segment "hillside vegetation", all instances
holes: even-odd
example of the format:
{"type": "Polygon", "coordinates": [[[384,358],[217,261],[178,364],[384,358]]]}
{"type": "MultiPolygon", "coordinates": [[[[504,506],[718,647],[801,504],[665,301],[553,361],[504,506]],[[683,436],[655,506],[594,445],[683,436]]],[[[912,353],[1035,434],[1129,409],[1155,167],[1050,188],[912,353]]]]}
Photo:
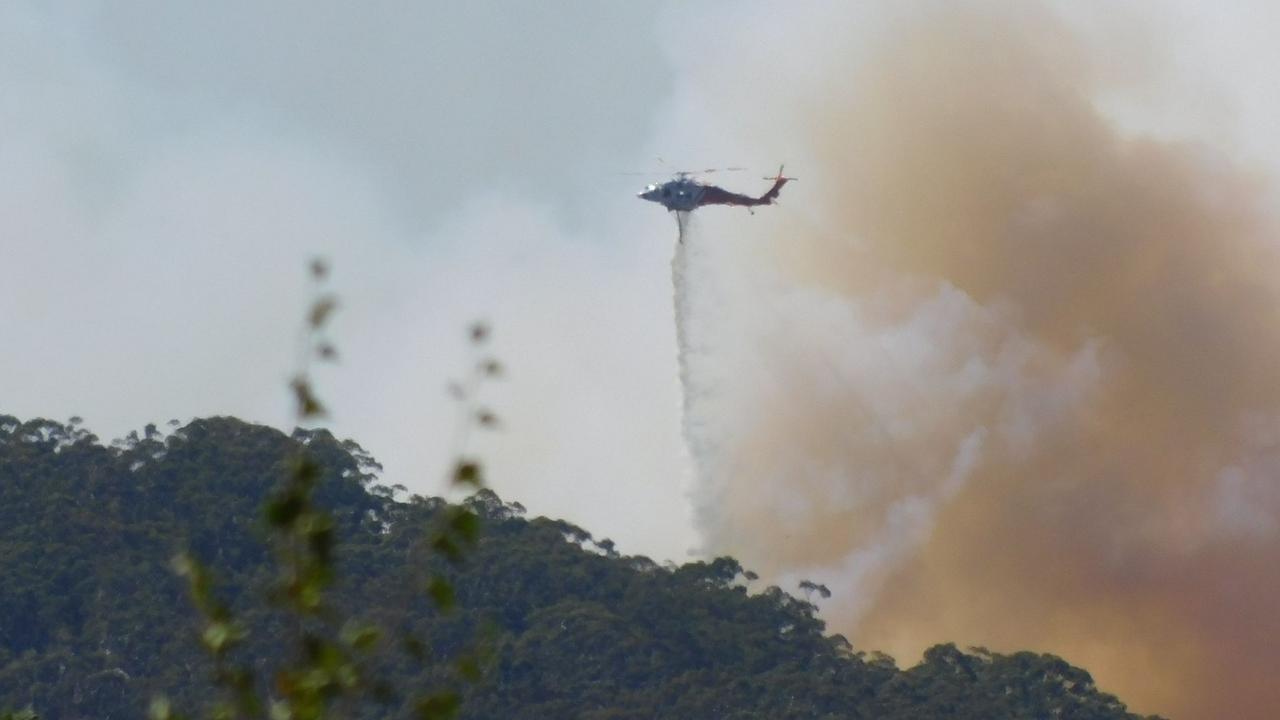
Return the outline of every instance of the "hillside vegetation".
{"type": "Polygon", "coordinates": [[[886,656],[855,651],[841,636],[827,636],[812,604],[774,588],[759,589],[730,557],[675,566],[617,554],[611,543],[563,521],[524,517],[523,509],[485,490],[466,501],[485,521],[479,544],[457,565],[420,550],[425,531],[447,506],[443,499],[403,498],[377,483],[377,463],[355,444],[321,431],[296,431],[293,436],[229,418],[202,419],[164,433],[153,427],[107,446],[78,425],[0,417],[0,709],[31,707],[44,718],[144,718],[150,698],[166,694],[176,707],[198,715],[214,701],[210,663],[196,639],[199,621],[170,559],[185,549],[214,571],[216,590],[252,631],[238,658],[265,672],[278,663],[289,621],[263,600],[272,575],[261,507],[288,471],[288,459],[301,442],[324,469],[315,500],[333,515],[337,527],[335,603],[345,614],[375,623],[386,631],[370,663],[385,687],[377,700],[350,712],[361,717],[409,717],[413,692],[449,683],[458,657],[474,653],[479,678],[465,687],[461,717],[501,719],[646,719],[1001,718],[1099,720],[1134,718],[1115,697],[1098,691],[1088,673],[1054,656],[935,646],[918,666],[901,670],[886,656]],[[443,613],[426,596],[424,579],[433,573],[449,577],[456,593],[456,609],[443,613]],[[394,646],[407,638],[426,639],[415,654],[394,646]]]}

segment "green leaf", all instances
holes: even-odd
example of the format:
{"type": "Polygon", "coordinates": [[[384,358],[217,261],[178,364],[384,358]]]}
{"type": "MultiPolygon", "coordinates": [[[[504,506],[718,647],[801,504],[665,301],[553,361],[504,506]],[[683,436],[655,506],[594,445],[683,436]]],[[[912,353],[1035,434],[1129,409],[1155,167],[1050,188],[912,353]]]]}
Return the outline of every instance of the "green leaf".
{"type": "Polygon", "coordinates": [[[328,263],[324,258],[317,257],[312,259],[309,265],[309,270],[312,277],[318,281],[324,280],[327,276],[330,270],[328,263]]]}
{"type": "Polygon", "coordinates": [[[429,696],[418,702],[415,709],[417,716],[423,720],[448,720],[456,716],[460,707],[461,700],[458,694],[450,692],[444,692],[429,696]]]}
{"type": "Polygon", "coordinates": [[[503,367],[499,361],[489,358],[481,362],[479,368],[482,373],[487,376],[493,378],[501,377],[503,373],[503,367]]]}
{"type": "Polygon", "coordinates": [[[297,457],[294,463],[291,476],[301,484],[308,487],[320,479],[323,469],[321,465],[309,455],[304,452],[297,457]]]}
{"type": "Polygon", "coordinates": [[[332,520],[326,515],[318,513],[310,513],[305,519],[302,530],[307,540],[309,549],[322,566],[327,567],[331,561],[333,544],[335,540],[333,524],[332,520]]]}
{"type": "Polygon", "coordinates": [[[437,608],[443,611],[448,611],[453,609],[456,604],[456,595],[455,590],[451,583],[436,575],[428,582],[427,591],[437,608]]]}
{"type": "Polygon", "coordinates": [[[244,637],[244,632],[234,624],[229,622],[218,621],[209,624],[201,634],[201,640],[208,649],[215,654],[224,652],[244,637]]]}
{"type": "Polygon", "coordinates": [[[306,503],[305,499],[296,493],[290,493],[274,498],[266,505],[266,516],[269,523],[275,527],[286,527],[292,525],[304,511],[306,503]]]}
{"type": "Polygon", "coordinates": [[[441,534],[433,539],[431,546],[436,552],[442,555],[452,562],[457,562],[461,560],[463,555],[462,550],[459,546],[452,538],[445,534],[441,534]]]}
{"type": "Polygon", "coordinates": [[[333,684],[334,680],[333,674],[329,671],[323,668],[317,667],[312,667],[304,673],[299,682],[299,687],[305,690],[315,692],[322,691],[328,688],[333,684]]]}
{"type": "Polygon", "coordinates": [[[152,699],[149,705],[148,712],[148,716],[149,720],[171,720],[172,716],[172,708],[169,700],[163,696],[157,696],[152,699]]]}
{"type": "Polygon", "coordinates": [[[328,320],[338,305],[336,297],[329,295],[324,295],[315,301],[312,306],[308,318],[309,325],[313,328],[317,329],[323,326],[328,320]]]}
{"type": "Polygon", "coordinates": [[[335,674],[337,681],[344,690],[351,690],[357,687],[360,679],[359,674],[355,666],[351,663],[343,663],[336,669],[335,674]]]}
{"type": "Polygon", "coordinates": [[[454,515],[450,523],[451,529],[460,537],[469,543],[474,543],[479,537],[481,526],[481,522],[479,517],[475,512],[464,509],[459,509],[454,515]]]}
{"type": "Polygon", "coordinates": [[[483,485],[481,466],[477,462],[470,460],[459,460],[456,465],[454,470],[452,479],[454,485],[466,485],[478,488],[483,485]]]}
{"type": "Polygon", "coordinates": [[[195,577],[201,573],[198,564],[190,554],[183,552],[174,556],[171,561],[171,566],[175,573],[181,577],[188,578],[195,577]]]}
{"type": "Polygon", "coordinates": [[[404,635],[401,640],[400,644],[403,651],[412,658],[420,662],[424,662],[428,654],[427,646],[419,639],[411,635],[404,635]]]}
{"type": "Polygon", "coordinates": [[[355,650],[364,652],[374,648],[381,636],[381,630],[374,625],[349,623],[344,628],[341,635],[343,642],[355,650]]]}
{"type": "Polygon", "coordinates": [[[321,579],[313,576],[304,581],[298,588],[297,597],[298,605],[304,610],[310,612],[315,612],[319,610],[323,607],[323,596],[324,584],[321,579]]]}
{"type": "Polygon", "coordinates": [[[474,683],[480,681],[483,675],[479,659],[471,654],[460,658],[457,662],[457,668],[461,676],[468,681],[474,683]]]}
{"type": "Polygon", "coordinates": [[[291,383],[291,388],[294,392],[297,415],[303,419],[313,418],[323,416],[327,411],[314,394],[309,381],[303,376],[298,376],[291,383]]]}

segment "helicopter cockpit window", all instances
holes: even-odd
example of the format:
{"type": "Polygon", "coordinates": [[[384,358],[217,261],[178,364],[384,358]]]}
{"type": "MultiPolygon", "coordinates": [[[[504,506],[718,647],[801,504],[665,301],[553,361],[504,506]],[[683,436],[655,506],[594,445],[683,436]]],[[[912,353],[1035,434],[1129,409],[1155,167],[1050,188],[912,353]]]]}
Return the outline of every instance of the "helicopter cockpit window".
{"type": "Polygon", "coordinates": [[[657,189],[657,186],[653,184],[649,184],[646,188],[646,192],[651,192],[657,189]]]}

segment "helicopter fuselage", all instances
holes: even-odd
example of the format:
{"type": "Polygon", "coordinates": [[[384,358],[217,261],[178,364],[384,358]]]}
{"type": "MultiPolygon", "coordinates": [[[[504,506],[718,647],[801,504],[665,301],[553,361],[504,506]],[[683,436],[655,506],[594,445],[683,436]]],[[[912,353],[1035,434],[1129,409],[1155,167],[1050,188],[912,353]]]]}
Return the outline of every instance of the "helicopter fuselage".
{"type": "Polygon", "coordinates": [[[692,211],[701,205],[707,186],[688,178],[679,178],[660,184],[651,184],[638,194],[640,198],[661,204],[670,211],[692,211]]]}
{"type": "Polygon", "coordinates": [[[752,209],[757,206],[774,204],[784,184],[795,178],[784,177],[781,166],[777,175],[771,179],[773,183],[769,190],[758,198],[729,191],[715,185],[705,184],[690,177],[688,173],[681,173],[674,179],[661,184],[651,184],[638,194],[640,198],[660,204],[673,212],[688,212],[706,205],[734,205],[752,209]]]}

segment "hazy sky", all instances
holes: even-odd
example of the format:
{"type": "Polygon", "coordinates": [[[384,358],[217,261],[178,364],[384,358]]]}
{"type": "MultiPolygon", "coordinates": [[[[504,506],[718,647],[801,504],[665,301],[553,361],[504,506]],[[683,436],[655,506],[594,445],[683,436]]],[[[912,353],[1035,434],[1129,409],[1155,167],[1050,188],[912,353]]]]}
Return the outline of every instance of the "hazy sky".
{"type": "Polygon", "coordinates": [[[237,2],[0,3],[0,274],[0,409],[22,417],[81,417],[106,439],[148,423],[223,413],[283,426],[290,418],[285,388],[306,296],[304,262],[314,254],[330,258],[343,307],[333,329],[343,362],[318,378],[338,432],[357,438],[387,465],[386,481],[437,494],[454,417],[443,388],[464,369],[464,328],[474,317],[490,320],[508,377],[486,398],[506,422],[488,452],[495,488],[536,512],[568,517],[620,542],[626,550],[680,558],[693,543],[684,497],[687,475],[679,436],[668,261],[674,226],[664,213],[633,198],[641,179],[616,173],[657,168],[653,124],[673,89],[674,60],[659,44],[659,8],[651,3],[237,2]]]}

